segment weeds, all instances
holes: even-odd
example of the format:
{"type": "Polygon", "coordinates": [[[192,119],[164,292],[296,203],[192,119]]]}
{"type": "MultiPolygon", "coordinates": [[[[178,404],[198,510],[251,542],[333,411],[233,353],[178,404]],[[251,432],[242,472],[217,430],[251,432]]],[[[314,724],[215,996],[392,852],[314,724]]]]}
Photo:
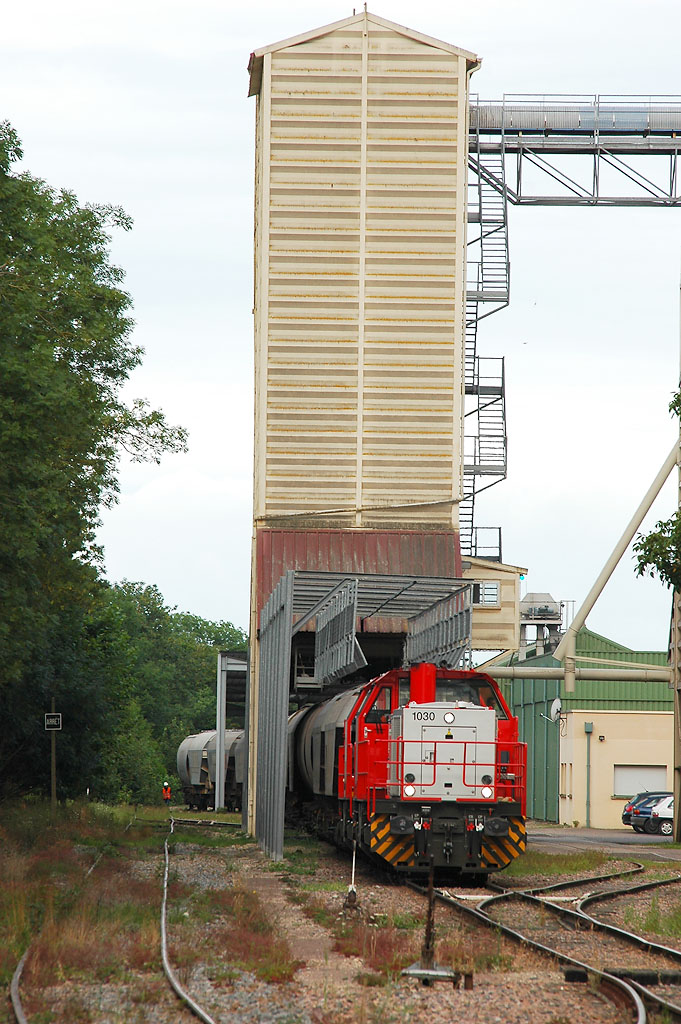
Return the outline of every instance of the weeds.
{"type": "Polygon", "coordinates": [[[173,851],[180,846],[187,845],[205,848],[217,848],[222,849],[230,847],[240,847],[254,844],[254,839],[241,831],[221,830],[214,833],[207,830],[203,832],[195,828],[189,827],[183,828],[181,826],[176,828],[173,834],[168,840],[169,850],[173,851]]]}
{"type": "Polygon", "coordinates": [[[339,926],[334,945],[335,950],[347,956],[356,956],[361,958],[373,973],[392,979],[419,957],[420,939],[414,936],[405,937],[404,933],[392,926],[379,927],[361,921],[354,923],[344,923],[339,926]]]}
{"type": "Polygon", "coordinates": [[[317,841],[307,837],[295,836],[296,845],[285,848],[284,861],[270,864],[270,870],[287,875],[301,876],[306,875],[314,875],[318,867],[319,849],[317,841]]]}
{"type": "Polygon", "coordinates": [[[312,898],[303,902],[302,907],[303,913],[307,918],[328,929],[332,930],[336,922],[336,916],[326,905],[322,900],[312,898]]]}
{"type": "Polygon", "coordinates": [[[140,879],[130,874],[130,862],[161,853],[164,832],[145,825],[123,831],[135,814],[132,808],[112,808],[97,804],[71,803],[59,806],[54,820],[51,815],[49,802],[30,799],[2,805],[0,829],[0,984],[7,984],[24,950],[32,943],[32,951],[24,972],[28,980],[32,971],[44,981],[72,974],[106,977],[116,970],[116,962],[125,969],[143,967],[153,962],[158,950],[158,917],[160,910],[160,878],[140,879]],[[96,953],[96,947],[109,944],[114,952],[109,960],[96,953]],[[86,880],[87,870],[102,853],[96,871],[86,880]]]}
{"type": "Polygon", "coordinates": [[[612,859],[611,855],[593,851],[586,851],[569,854],[550,854],[533,851],[529,851],[522,856],[513,860],[503,872],[503,877],[521,877],[537,874],[550,877],[555,876],[601,870],[612,859]]]}
{"type": "Polygon", "coordinates": [[[247,889],[233,888],[222,891],[218,909],[220,913],[219,922],[211,927],[211,944],[220,951],[221,958],[229,962],[231,970],[238,969],[251,972],[266,982],[288,982],[303,963],[293,958],[287,943],[274,927],[256,892],[247,889]]]}
{"type": "Polygon", "coordinates": [[[676,901],[671,907],[667,906],[661,911],[657,895],[652,895],[649,907],[645,912],[638,913],[631,907],[626,909],[624,916],[625,925],[633,930],[652,933],[661,936],[676,938],[681,938],[681,901],[676,901]]]}

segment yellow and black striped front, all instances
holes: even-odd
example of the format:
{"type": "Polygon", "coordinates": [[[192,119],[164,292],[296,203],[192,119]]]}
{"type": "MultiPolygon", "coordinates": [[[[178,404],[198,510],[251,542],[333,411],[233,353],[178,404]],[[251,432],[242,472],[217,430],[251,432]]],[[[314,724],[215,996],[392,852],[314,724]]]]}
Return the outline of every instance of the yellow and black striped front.
{"type": "Polygon", "coordinates": [[[525,819],[521,817],[509,819],[509,832],[507,836],[499,837],[484,836],[482,840],[481,859],[483,867],[489,870],[496,870],[507,866],[511,861],[524,853],[526,848],[526,834],[525,819]]]}
{"type": "Polygon", "coordinates": [[[382,858],[394,867],[410,867],[414,865],[415,857],[414,838],[413,834],[408,835],[392,834],[390,830],[390,819],[388,815],[382,814],[374,814],[370,822],[370,848],[372,853],[382,858]]]}

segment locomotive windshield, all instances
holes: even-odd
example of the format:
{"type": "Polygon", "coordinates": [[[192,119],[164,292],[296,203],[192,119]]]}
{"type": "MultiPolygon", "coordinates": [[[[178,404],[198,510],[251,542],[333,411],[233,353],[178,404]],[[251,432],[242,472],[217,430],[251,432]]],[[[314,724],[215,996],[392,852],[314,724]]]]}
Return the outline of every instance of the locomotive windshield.
{"type": "MultiPolygon", "coordinates": [[[[500,703],[494,690],[484,678],[473,679],[437,679],[436,688],[436,700],[440,702],[453,702],[458,701],[469,702],[481,706],[493,708],[498,718],[506,718],[507,714],[500,703]]],[[[409,679],[400,681],[400,705],[407,705],[410,699],[410,686],[409,679]]]]}

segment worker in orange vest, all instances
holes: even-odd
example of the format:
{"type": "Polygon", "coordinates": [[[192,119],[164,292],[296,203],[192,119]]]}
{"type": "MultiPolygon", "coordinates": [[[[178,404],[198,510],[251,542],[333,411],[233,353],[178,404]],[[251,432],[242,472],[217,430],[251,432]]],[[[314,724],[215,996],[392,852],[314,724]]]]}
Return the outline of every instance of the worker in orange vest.
{"type": "Polygon", "coordinates": [[[171,788],[170,784],[166,781],[163,785],[162,794],[164,803],[167,807],[170,805],[171,795],[171,788]]]}

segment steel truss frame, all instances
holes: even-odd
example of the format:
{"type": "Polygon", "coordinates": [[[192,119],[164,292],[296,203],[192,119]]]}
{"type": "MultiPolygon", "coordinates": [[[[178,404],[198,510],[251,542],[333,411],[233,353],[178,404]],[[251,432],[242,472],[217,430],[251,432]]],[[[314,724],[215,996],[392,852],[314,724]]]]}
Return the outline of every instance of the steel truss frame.
{"type": "Polygon", "coordinates": [[[679,187],[679,151],[681,147],[681,97],[577,96],[507,95],[500,101],[484,101],[471,97],[471,131],[469,165],[472,170],[515,205],[652,207],[657,206],[681,206],[679,187]],[[644,156],[668,163],[663,184],[642,173],[631,161],[644,156]],[[552,185],[554,191],[541,194],[526,184],[526,166],[539,171],[552,185]],[[590,157],[588,175],[579,180],[563,163],[563,158],[590,157]],[[614,172],[629,191],[620,193],[604,189],[603,176],[606,169],[614,172]],[[492,157],[500,155],[504,159],[505,176],[499,174],[488,164],[492,157]]]}
{"type": "Polygon", "coordinates": [[[415,636],[412,657],[425,661],[429,655],[442,664],[470,663],[472,583],[444,578],[289,570],[282,576],[261,612],[257,693],[248,697],[257,703],[257,735],[251,736],[248,709],[246,736],[249,758],[255,749],[255,836],[260,847],[274,861],[282,860],[288,743],[287,731],[291,678],[292,636],[314,619],[328,623],[336,619],[334,629],[324,630],[326,643],[318,649],[324,673],[335,682],[353,671],[357,648],[347,642],[351,631],[353,641],[356,620],[375,616],[408,621],[405,628],[415,636]],[[423,615],[434,608],[430,619],[423,615]],[[348,609],[353,621],[348,622],[348,609]]]}

